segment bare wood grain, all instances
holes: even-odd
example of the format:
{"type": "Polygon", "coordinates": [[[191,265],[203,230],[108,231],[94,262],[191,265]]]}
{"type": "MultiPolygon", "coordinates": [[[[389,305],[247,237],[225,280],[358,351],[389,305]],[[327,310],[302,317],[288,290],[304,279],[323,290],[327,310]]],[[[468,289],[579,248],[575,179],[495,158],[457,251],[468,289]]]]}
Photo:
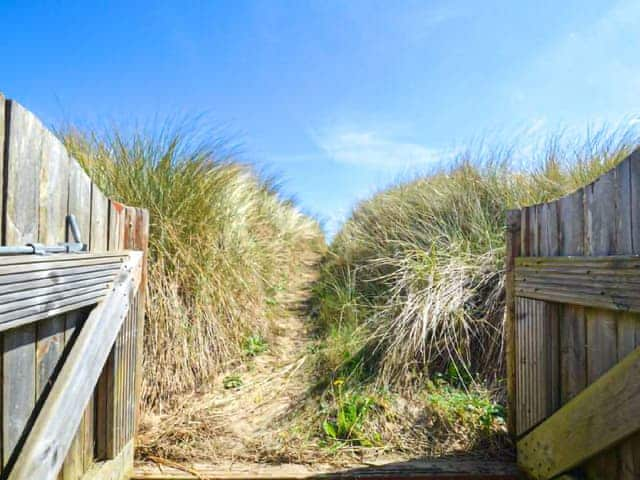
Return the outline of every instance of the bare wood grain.
{"type": "MultiPolygon", "coordinates": [[[[617,217],[618,243],[618,250],[624,253],[640,254],[640,150],[636,150],[617,168],[618,194],[618,203],[619,211],[617,217]]],[[[630,480],[640,478],[640,431],[619,445],[619,455],[620,461],[619,470],[621,480],[630,480]]],[[[618,357],[620,361],[636,348],[640,346],[640,315],[620,314],[618,321],[618,357]]]]}
{"type": "MultiPolygon", "coordinates": [[[[8,111],[6,117],[6,143],[3,176],[6,187],[2,237],[4,244],[17,245],[38,241],[39,197],[39,176],[42,152],[42,125],[36,117],[16,103],[12,101],[6,104],[8,111]],[[24,175],[23,171],[30,171],[32,175],[24,175]]],[[[20,438],[29,426],[30,418],[35,405],[36,391],[36,331],[34,325],[27,325],[5,332],[3,336],[3,389],[2,393],[3,421],[3,464],[7,464],[20,438]]]]}
{"type": "Polygon", "coordinates": [[[507,398],[508,428],[511,435],[515,437],[516,433],[517,392],[516,367],[517,350],[516,342],[515,286],[514,275],[515,258],[520,254],[520,238],[521,216],[519,209],[507,212],[506,223],[506,281],[505,285],[506,291],[506,321],[505,330],[507,377],[507,398]]]}
{"type": "MultiPolygon", "coordinates": [[[[585,230],[586,234],[585,245],[586,249],[585,253],[590,256],[612,255],[616,253],[617,221],[616,223],[617,207],[616,202],[617,190],[616,175],[615,171],[610,171],[585,188],[585,230]]],[[[608,310],[587,308],[586,312],[587,338],[587,380],[589,384],[594,382],[617,362],[617,325],[615,313],[608,310]]],[[[592,460],[585,468],[596,475],[611,478],[617,478],[619,461],[617,452],[614,448],[611,452],[604,452],[592,460]]]]}
{"type": "MultiPolygon", "coordinates": [[[[84,472],[83,457],[84,427],[84,423],[81,423],[76,430],[62,467],[59,480],[77,480],[81,479],[84,472]]],[[[76,310],[65,315],[65,344],[67,352],[71,348],[87,315],[86,313],[80,310],[76,310]]]]}
{"type": "MultiPolygon", "coordinates": [[[[8,125],[6,118],[7,110],[6,112],[7,100],[0,91],[0,181],[0,212],[4,212],[4,170],[6,146],[5,139],[6,129],[8,125]]],[[[3,396],[1,392],[2,388],[0,384],[0,411],[2,415],[0,423],[0,474],[2,473],[5,461],[3,450],[4,429],[2,425],[4,422],[4,412],[2,406],[3,396]]],[[[0,220],[0,238],[4,239],[5,223],[4,215],[0,220]]],[[[2,372],[2,361],[0,361],[0,378],[4,379],[2,372]]],[[[3,335],[0,332],[0,345],[4,345],[3,335]]]]}
{"type": "MultiPolygon", "coordinates": [[[[83,169],[75,159],[71,159],[70,164],[67,213],[75,217],[80,233],[81,241],[89,247],[91,235],[91,215],[92,211],[91,196],[92,182],[83,169]]],[[[68,455],[64,462],[63,469],[64,480],[73,480],[80,479],[85,471],[85,443],[88,432],[92,432],[92,428],[88,423],[91,419],[83,418],[75,433],[68,455]]],[[[79,317],[77,311],[67,313],[67,322],[77,325],[78,331],[75,335],[79,334],[80,320],[84,322],[86,315],[79,317]]],[[[101,266],[92,266],[94,270],[107,268],[106,264],[101,266]]],[[[66,233],[68,241],[72,239],[71,233],[68,229],[66,233]]]]}
{"type": "MultiPolygon", "coordinates": [[[[588,459],[614,445],[640,429],[640,416],[636,414],[640,409],[640,349],[636,349],[559,410],[531,433],[518,442],[519,463],[526,473],[537,479],[546,479],[551,478],[579,465],[588,459]]],[[[617,478],[618,474],[616,470],[612,476],[602,478],[617,478]]]]}
{"type": "Polygon", "coordinates": [[[85,322],[52,389],[25,442],[9,475],[9,480],[36,478],[44,480],[54,479],[72,442],[74,433],[81,420],[85,408],[91,397],[95,385],[129,307],[127,300],[131,292],[138,288],[140,279],[141,255],[131,252],[131,259],[122,275],[117,279],[113,290],[105,300],[93,310],[85,322]]]}

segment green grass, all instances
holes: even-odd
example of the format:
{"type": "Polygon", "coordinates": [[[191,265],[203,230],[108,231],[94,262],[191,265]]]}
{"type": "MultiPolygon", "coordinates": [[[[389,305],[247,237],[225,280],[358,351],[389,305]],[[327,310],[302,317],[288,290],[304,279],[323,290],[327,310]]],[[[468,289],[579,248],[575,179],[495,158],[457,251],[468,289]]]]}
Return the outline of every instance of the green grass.
{"type": "Polygon", "coordinates": [[[461,153],[452,164],[432,169],[428,174],[395,184],[359,204],[333,240],[321,266],[320,278],[315,286],[311,310],[318,337],[313,351],[318,393],[323,400],[325,414],[316,430],[329,444],[417,451],[430,455],[496,447],[498,452],[505,447],[504,374],[503,353],[505,214],[508,209],[552,200],[586,185],[621,161],[640,143],[639,138],[631,131],[609,132],[603,131],[581,143],[570,143],[561,138],[550,142],[525,166],[517,160],[525,155],[516,148],[487,148],[461,153]],[[424,419],[413,417],[412,409],[423,412],[424,419]]]}
{"type": "Polygon", "coordinates": [[[252,334],[245,339],[243,343],[243,352],[245,356],[250,357],[254,357],[268,350],[268,344],[266,340],[259,334],[252,334]]]}
{"type": "Polygon", "coordinates": [[[480,431],[490,435],[495,433],[495,428],[504,426],[506,417],[504,406],[497,402],[488,391],[480,389],[467,389],[461,386],[454,386],[439,378],[427,383],[424,396],[427,407],[438,415],[450,425],[461,425],[476,431],[480,431]]]}
{"type": "Polygon", "coordinates": [[[229,375],[224,377],[223,380],[223,387],[228,390],[229,389],[237,389],[241,387],[244,383],[242,379],[239,375],[235,374],[233,375],[229,375]]]}
{"type": "Polygon", "coordinates": [[[129,205],[146,207],[150,212],[149,291],[145,337],[144,378],[144,403],[151,409],[177,394],[192,391],[209,381],[230,361],[240,359],[248,348],[251,354],[257,354],[273,332],[272,320],[286,310],[289,299],[299,297],[300,279],[306,275],[324,247],[324,239],[317,222],[301,213],[292,202],[280,196],[273,182],[262,179],[249,167],[238,161],[228,142],[196,122],[170,123],[152,132],[142,129],[125,132],[117,128],[96,132],[68,129],[60,133],[70,152],[81,163],[98,186],[111,198],[129,205]],[[246,332],[252,332],[254,337],[247,346],[246,332]]]}
{"type": "Polygon", "coordinates": [[[416,385],[453,365],[472,383],[498,385],[503,375],[504,223],[506,209],[552,200],[583,186],[614,166],[639,144],[638,137],[631,131],[609,132],[603,131],[580,143],[571,143],[561,138],[548,142],[535,157],[512,148],[484,148],[459,154],[454,162],[408,181],[395,184],[359,204],[334,239],[322,265],[320,281],[316,284],[313,309],[319,334],[330,353],[348,342],[351,354],[340,353],[327,356],[333,369],[342,369],[356,356],[366,359],[368,370],[379,385],[400,387],[416,385]],[[531,162],[523,166],[518,158],[527,158],[531,162]]]}
{"type": "Polygon", "coordinates": [[[382,442],[380,436],[374,432],[367,431],[367,422],[378,405],[376,398],[361,392],[350,390],[344,388],[345,380],[340,378],[332,382],[330,393],[329,405],[326,409],[328,413],[322,423],[322,430],[330,443],[334,443],[361,446],[373,446],[382,442]]]}
{"type": "MultiPolygon", "coordinates": [[[[73,156],[79,159],[99,187],[115,200],[151,210],[148,314],[145,334],[144,407],[158,411],[181,393],[196,391],[233,363],[246,362],[268,350],[277,332],[274,320],[287,312],[303,290],[301,279],[308,278],[324,253],[310,308],[310,323],[317,337],[306,353],[312,382],[291,421],[291,437],[283,437],[286,445],[308,445],[332,452],[371,449],[430,455],[468,451],[487,443],[504,444],[504,411],[503,407],[504,221],[506,209],[547,201],[581,187],[615,165],[640,143],[633,132],[600,133],[577,145],[559,139],[548,143],[529,165],[520,164],[518,158],[531,158],[514,148],[483,148],[459,154],[454,162],[402,183],[398,182],[357,205],[327,251],[318,224],[298,211],[293,203],[281,198],[276,187],[239,162],[225,141],[189,124],[169,126],[156,135],[141,130],[124,134],[116,129],[97,133],[68,130],[62,135],[73,156]]],[[[244,380],[236,374],[222,378],[224,389],[240,389],[244,380]]]]}

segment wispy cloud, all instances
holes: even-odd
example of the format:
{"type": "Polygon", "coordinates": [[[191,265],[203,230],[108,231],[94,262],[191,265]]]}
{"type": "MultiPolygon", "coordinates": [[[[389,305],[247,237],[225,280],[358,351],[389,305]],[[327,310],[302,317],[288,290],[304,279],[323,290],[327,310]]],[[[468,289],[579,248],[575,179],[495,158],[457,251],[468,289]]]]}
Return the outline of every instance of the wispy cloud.
{"type": "Polygon", "coordinates": [[[312,133],[312,137],[320,149],[324,151],[326,155],[335,161],[346,164],[362,166],[371,168],[397,171],[402,169],[429,165],[443,160],[451,156],[451,152],[427,147],[421,144],[397,139],[385,136],[375,131],[361,130],[350,130],[334,131],[327,133],[312,133]]]}

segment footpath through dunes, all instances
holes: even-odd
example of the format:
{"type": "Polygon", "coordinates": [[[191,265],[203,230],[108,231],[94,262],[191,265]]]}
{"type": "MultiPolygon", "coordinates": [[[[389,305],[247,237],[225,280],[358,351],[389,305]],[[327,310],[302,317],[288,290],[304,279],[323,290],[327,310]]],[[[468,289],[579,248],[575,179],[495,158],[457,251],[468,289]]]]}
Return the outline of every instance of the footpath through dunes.
{"type": "MultiPolygon", "coordinates": [[[[425,446],[434,436],[429,430],[434,424],[425,420],[423,400],[397,397],[371,426],[385,433],[377,445],[331,441],[323,431],[322,424],[332,408],[326,395],[326,381],[318,376],[317,362],[323,360],[317,351],[323,347],[307,314],[312,285],[317,281],[319,255],[307,255],[305,273],[299,277],[299,290],[284,300],[289,306],[289,314],[274,320],[273,335],[267,345],[249,352],[244,360],[231,365],[208,385],[193,393],[183,396],[159,413],[144,413],[137,442],[138,464],[133,479],[248,479],[349,478],[506,479],[517,478],[515,466],[506,452],[493,449],[462,454],[445,455],[438,460],[419,453],[433,452],[433,445],[425,446]]],[[[449,453],[465,449],[459,441],[460,433],[451,433],[451,444],[444,449],[449,453]]]]}
{"type": "Polygon", "coordinates": [[[182,396],[158,413],[146,412],[142,420],[138,442],[138,457],[156,461],[197,461],[220,464],[231,464],[238,461],[260,461],[267,455],[279,456],[277,452],[289,446],[282,444],[283,431],[287,428],[285,418],[303,402],[312,381],[311,369],[306,366],[313,341],[309,325],[304,318],[305,305],[310,295],[310,287],[317,278],[317,265],[320,260],[320,253],[310,251],[300,260],[304,267],[296,280],[297,287],[283,293],[278,299],[287,307],[288,313],[273,320],[270,329],[272,333],[270,339],[250,338],[245,347],[244,358],[230,363],[225,371],[216,376],[208,385],[204,385],[196,392],[182,396]]]}

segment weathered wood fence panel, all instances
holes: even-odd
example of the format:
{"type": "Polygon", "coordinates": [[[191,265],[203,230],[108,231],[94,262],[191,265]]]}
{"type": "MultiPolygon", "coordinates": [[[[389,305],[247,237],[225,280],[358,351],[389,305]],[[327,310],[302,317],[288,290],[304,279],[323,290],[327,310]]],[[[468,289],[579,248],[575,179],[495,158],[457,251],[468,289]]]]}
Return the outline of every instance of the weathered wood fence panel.
{"type": "MultiPolygon", "coordinates": [[[[0,205],[2,213],[1,236],[3,245],[24,245],[28,243],[56,244],[70,240],[66,219],[68,213],[75,216],[84,242],[88,244],[91,252],[116,251],[131,249],[146,251],[149,218],[145,210],[124,206],[107,198],[68,153],[60,141],[31,113],[14,101],[6,100],[0,93],[0,174],[2,178],[0,205]]],[[[101,462],[109,462],[124,471],[132,465],[132,441],[135,433],[137,400],[139,393],[142,331],[144,327],[144,284],[130,301],[129,312],[103,370],[58,477],[63,480],[94,478],[101,462]]],[[[0,366],[0,454],[2,458],[0,470],[9,471],[48,393],[92,307],[87,307],[0,332],[1,359],[0,366]]]]}
{"type": "MultiPolygon", "coordinates": [[[[530,440],[540,438],[540,431],[550,436],[576,410],[572,399],[584,403],[581,393],[640,346],[640,256],[640,185],[640,151],[636,151],[615,168],[584,188],[559,200],[510,212],[508,217],[507,274],[507,325],[510,428],[517,438],[521,463],[536,478],[547,478],[544,467],[552,456],[541,456],[544,447],[530,440]],[[543,466],[530,468],[533,461],[537,461],[543,466]]],[[[579,467],[592,478],[622,479],[640,478],[640,432],[627,439],[618,438],[615,445],[590,457],[579,467]]],[[[568,452],[573,447],[565,441],[556,443],[568,452]]],[[[580,425],[574,425],[577,431],[594,433],[580,425]]],[[[627,431],[617,425],[609,425],[611,430],[627,431]]],[[[606,446],[604,439],[613,437],[602,434],[602,446],[606,446]]],[[[624,421],[618,415],[611,422],[624,421]]]]}

